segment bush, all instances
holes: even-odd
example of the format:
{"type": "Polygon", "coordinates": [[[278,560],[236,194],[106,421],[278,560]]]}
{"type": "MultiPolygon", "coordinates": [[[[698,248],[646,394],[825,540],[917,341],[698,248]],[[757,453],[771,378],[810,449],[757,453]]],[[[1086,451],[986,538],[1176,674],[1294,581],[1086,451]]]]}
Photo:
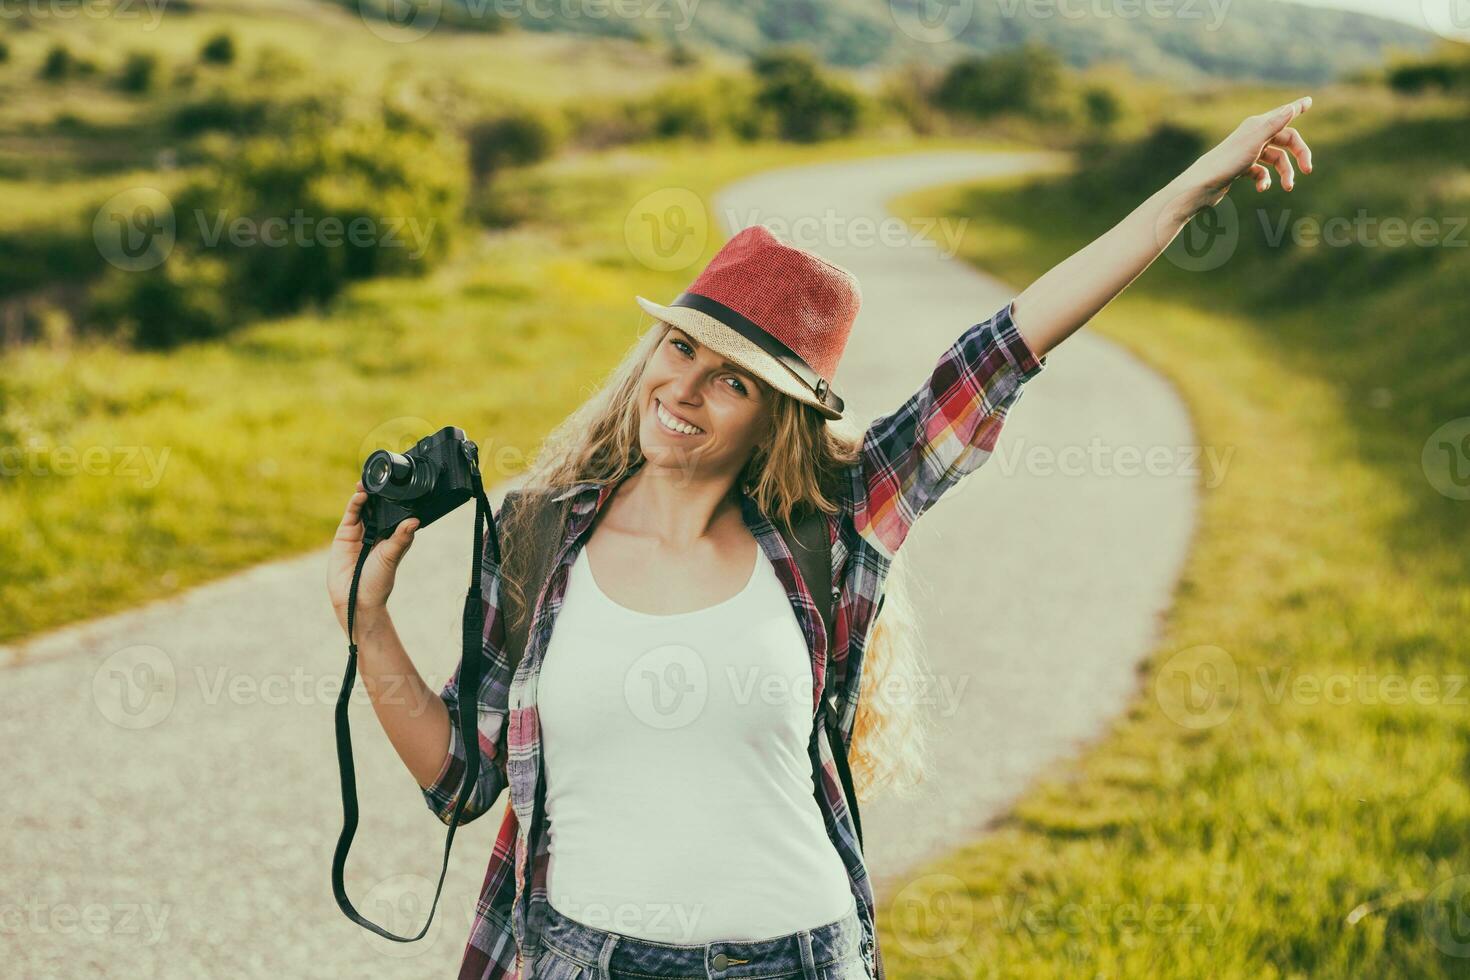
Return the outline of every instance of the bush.
{"type": "Polygon", "coordinates": [[[178,92],[187,92],[193,89],[199,77],[197,67],[192,64],[186,64],[171,71],[171,88],[178,92]]]}
{"type": "Polygon", "coordinates": [[[215,90],[181,105],[174,112],[168,125],[175,135],[187,138],[211,131],[226,131],[241,135],[262,131],[272,108],[269,98],[242,96],[219,90],[215,90]]]}
{"type": "Polygon", "coordinates": [[[567,108],[566,118],[572,137],[579,145],[598,147],[643,140],[687,137],[702,140],[731,135],[744,140],[776,134],[770,113],[756,105],[758,84],[750,73],[727,74],[710,72],[670,82],[649,93],[630,98],[595,101],[581,100],[567,108]]]}
{"type": "Polygon", "coordinates": [[[3,39],[0,39],[0,64],[7,63],[10,59],[10,48],[8,42],[3,39]]]}
{"type": "Polygon", "coordinates": [[[653,126],[647,114],[641,110],[646,99],[616,99],[605,97],[580,99],[566,105],[565,112],[570,140],[580,146],[596,149],[614,145],[632,143],[652,137],[653,126]]]}
{"type": "Polygon", "coordinates": [[[686,68],[698,66],[702,61],[700,55],[682,42],[676,40],[670,47],[668,54],[668,63],[674,68],[686,68]]]}
{"type": "Polygon", "coordinates": [[[76,68],[75,58],[65,45],[57,43],[48,50],[38,76],[43,80],[51,82],[59,82],[65,80],[73,74],[76,68]]]}
{"type": "Polygon", "coordinates": [[[860,103],[856,94],[829,81],[823,76],[813,56],[804,49],[788,48],[775,50],[755,58],[752,67],[760,85],[755,103],[773,116],[777,135],[783,139],[799,142],[810,142],[847,135],[856,130],[860,112],[860,103]]]}
{"type": "Polygon", "coordinates": [[[553,118],[541,111],[518,108],[498,115],[477,120],[468,127],[465,136],[468,145],[469,171],[474,181],[479,182],[508,166],[522,166],[542,160],[554,153],[561,134],[553,118]]]}
{"type": "Polygon", "coordinates": [[[1062,86],[1063,74],[1060,58],[1048,48],[1033,43],[986,57],[968,57],[955,62],[946,72],[935,93],[936,104],[948,111],[981,119],[1005,113],[1028,113],[1043,117],[1054,117],[1057,112],[1056,95],[1062,86]]]}
{"type": "Polygon", "coordinates": [[[880,93],[880,104],[905,124],[911,132],[921,135],[931,135],[944,131],[944,118],[933,102],[933,94],[938,82],[937,72],[930,66],[911,61],[895,68],[884,75],[880,93]]]}
{"type": "Polygon", "coordinates": [[[760,102],[760,95],[765,89],[765,83],[751,73],[730,74],[710,73],[700,77],[672,82],[652,94],[648,116],[653,135],[664,138],[677,137],[711,139],[730,135],[747,141],[777,134],[771,107],[760,102]]]}
{"type": "Polygon", "coordinates": [[[185,138],[216,132],[242,137],[292,128],[302,120],[313,119],[325,125],[335,124],[336,99],[328,94],[310,91],[294,94],[254,86],[249,94],[228,88],[216,87],[178,106],[170,118],[169,125],[174,135],[185,138]]]}
{"type": "Polygon", "coordinates": [[[716,107],[698,94],[676,88],[652,105],[651,131],[653,136],[660,138],[677,138],[684,137],[705,140],[712,138],[721,129],[716,107]]]}
{"type": "Polygon", "coordinates": [[[1209,137],[1200,130],[1164,121],[1140,139],[1129,143],[1117,144],[1100,139],[1084,141],[1079,149],[1080,170],[1074,183],[1083,198],[1106,194],[1112,197],[1121,193],[1133,196],[1146,195],[1158,189],[1162,175],[1172,176],[1183,171],[1210,147],[1209,137]]]}
{"type": "Polygon", "coordinates": [[[63,109],[53,116],[50,123],[52,131],[57,135],[78,136],[97,136],[97,126],[93,123],[69,109],[63,109]]]}
{"type": "Polygon", "coordinates": [[[1388,71],[1387,84],[1396,91],[1406,94],[1417,94],[1435,89],[1446,92],[1470,88],[1470,62],[1436,61],[1426,61],[1399,65],[1388,71]]]}
{"type": "Polygon", "coordinates": [[[251,82],[258,84],[281,83],[312,77],[312,67],[290,51],[275,45],[266,45],[258,50],[253,64],[250,70],[251,82]]]}
{"type": "Polygon", "coordinates": [[[323,94],[278,113],[266,112],[269,130],[241,138],[207,137],[195,176],[172,196],[177,238],[163,265],[144,273],[111,273],[94,288],[91,313],[145,346],[163,346],[217,336],[252,317],[278,315],[330,300],[351,281],[375,276],[423,273],[444,257],[462,219],[464,176],[461,148],[442,134],[388,126],[381,103],[368,113],[350,113],[331,96],[323,94]]]}
{"type": "Polygon", "coordinates": [[[91,291],[87,318],[107,325],[108,331],[135,346],[148,349],[167,348],[186,341],[221,336],[233,326],[235,314],[229,297],[231,272],[219,257],[194,255],[175,250],[163,264],[149,270],[130,272],[112,268],[91,291]]]}
{"type": "Polygon", "coordinates": [[[118,82],[119,88],[126,92],[137,94],[150,92],[156,86],[159,70],[159,61],[157,55],[151,52],[133,51],[127,56],[118,82]]]}
{"type": "Polygon", "coordinates": [[[1122,103],[1118,96],[1110,89],[1100,86],[1093,86],[1085,90],[1082,96],[1083,108],[1089,125],[1097,130],[1108,131],[1116,124],[1122,113],[1122,103]]]}
{"type": "Polygon", "coordinates": [[[221,31],[208,39],[201,47],[199,54],[199,59],[202,63],[217,65],[229,65],[234,63],[237,54],[234,38],[228,31],[221,31]]]}
{"type": "Polygon", "coordinates": [[[1171,175],[1182,172],[1210,147],[1210,136],[1197,129],[1167,122],[1156,125],[1152,131],[1140,141],[1126,157],[1125,164],[1142,168],[1151,164],[1156,173],[1171,175]]]}
{"type": "Polygon", "coordinates": [[[182,213],[209,215],[210,230],[186,229],[202,237],[194,245],[221,249],[251,293],[241,301],[263,314],[282,313],[331,298],[350,281],[380,275],[421,273],[441,259],[459,222],[464,190],[463,168],[457,153],[444,139],[388,129],[380,119],[356,119],[330,126],[300,125],[291,133],[248,140],[181,194],[182,213]],[[202,236],[242,217],[265,236],[268,222],[298,221],[285,245],[203,241],[202,236]]]}

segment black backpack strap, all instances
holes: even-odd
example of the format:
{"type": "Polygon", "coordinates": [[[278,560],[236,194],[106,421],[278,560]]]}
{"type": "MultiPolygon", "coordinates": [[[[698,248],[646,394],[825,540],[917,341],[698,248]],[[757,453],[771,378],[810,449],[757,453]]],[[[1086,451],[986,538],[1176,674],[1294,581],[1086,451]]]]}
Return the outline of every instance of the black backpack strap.
{"type": "MultiPolygon", "coordinates": [[[[813,508],[806,509],[795,522],[787,542],[795,558],[803,580],[811,593],[828,640],[829,654],[832,644],[838,588],[832,584],[830,530],[824,514],[813,508]]],[[[834,756],[861,847],[862,835],[859,812],[845,744],[840,737],[839,721],[835,704],[835,673],[830,655],[827,662],[819,715],[828,728],[834,756]]]]}
{"type": "Polygon", "coordinates": [[[551,566],[557,554],[571,500],[555,501],[549,490],[517,491],[508,492],[502,504],[501,524],[509,524],[508,516],[530,506],[532,511],[527,531],[503,542],[505,556],[498,611],[505,625],[505,653],[510,663],[512,678],[525,649],[537,599],[551,572],[551,566]],[[524,594],[520,599],[503,587],[503,579],[510,579],[520,586],[524,594]]]}
{"type": "MultiPolygon", "coordinates": [[[[842,742],[835,701],[835,672],[830,655],[835,629],[835,612],[840,590],[832,584],[830,528],[824,514],[810,507],[795,521],[791,534],[783,534],[816,606],[828,638],[829,653],[818,724],[825,723],[839,775],[861,849],[863,841],[859,808],[849,764],[847,746],[842,742]]],[[[877,980],[885,980],[886,973],[881,955],[874,946],[877,980]]],[[[814,791],[820,803],[821,786],[814,771],[814,791]]],[[[883,607],[881,597],[877,611],[883,607]]]]}

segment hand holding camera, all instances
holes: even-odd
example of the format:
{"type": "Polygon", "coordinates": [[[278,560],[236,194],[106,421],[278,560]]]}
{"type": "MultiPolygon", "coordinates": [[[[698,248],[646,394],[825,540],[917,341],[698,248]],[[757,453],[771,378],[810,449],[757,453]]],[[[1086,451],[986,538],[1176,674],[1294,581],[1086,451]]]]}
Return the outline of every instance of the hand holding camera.
{"type": "Polygon", "coordinates": [[[386,603],[394,585],[396,569],[412,543],[415,530],[437,519],[472,498],[477,473],[477,448],[459,427],[446,426],[401,454],[382,448],[370,454],[364,464],[362,476],[335,533],[329,560],[328,589],[338,620],[346,632],[351,584],[366,533],[375,541],[363,567],[356,597],[358,616],[378,617],[386,613],[386,603]]]}
{"type": "MultiPolygon", "coordinates": [[[[365,529],[362,512],[369,496],[360,479],[338,526],[330,549],[328,565],[328,591],[340,625],[346,630],[349,592],[365,529]]],[[[357,596],[358,618],[386,614],[386,603],[394,585],[397,567],[412,544],[414,532],[420,524],[413,518],[401,522],[391,535],[375,544],[363,569],[357,596]]]]}

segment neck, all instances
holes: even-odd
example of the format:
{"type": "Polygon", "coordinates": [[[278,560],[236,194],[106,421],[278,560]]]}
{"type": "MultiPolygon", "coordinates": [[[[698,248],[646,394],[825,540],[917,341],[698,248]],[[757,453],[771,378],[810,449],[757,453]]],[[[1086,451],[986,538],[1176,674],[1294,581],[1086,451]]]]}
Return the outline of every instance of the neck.
{"type": "Polygon", "coordinates": [[[687,469],[661,466],[651,460],[645,460],[636,471],[625,479],[610,503],[619,503],[620,523],[640,533],[646,534],[675,549],[682,548],[710,534],[718,523],[727,519],[732,510],[739,511],[740,501],[734,477],[728,474],[713,476],[689,475],[687,469]]]}

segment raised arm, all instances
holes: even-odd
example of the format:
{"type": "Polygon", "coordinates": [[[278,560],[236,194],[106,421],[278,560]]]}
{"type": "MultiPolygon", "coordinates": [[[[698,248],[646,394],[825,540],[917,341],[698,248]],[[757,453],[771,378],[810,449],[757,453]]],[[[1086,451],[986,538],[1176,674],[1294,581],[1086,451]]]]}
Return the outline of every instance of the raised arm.
{"type": "Polygon", "coordinates": [[[917,519],[964,476],[977,470],[991,455],[1008,412],[1021,395],[1025,383],[1045,369],[1045,357],[1037,357],[1015,329],[1009,304],[992,316],[967,328],[941,356],[923,383],[897,409],[873,421],[864,434],[859,459],[850,472],[850,519],[855,531],[891,560],[917,519]]]}
{"type": "Polygon", "coordinates": [[[1311,107],[1311,97],[1304,97],[1265,113],[1246,118],[1229,136],[1154,194],[1110,230],[1045,273],[1016,298],[1013,308],[1016,328],[1039,356],[1045,354],[1091,319],[1159,256],[1194,215],[1222,200],[1234,180],[1249,172],[1259,193],[1269,189],[1271,167],[1279,173],[1284,190],[1290,191],[1294,185],[1293,155],[1304,174],[1312,171],[1310,148],[1290,122],[1311,107]]]}

